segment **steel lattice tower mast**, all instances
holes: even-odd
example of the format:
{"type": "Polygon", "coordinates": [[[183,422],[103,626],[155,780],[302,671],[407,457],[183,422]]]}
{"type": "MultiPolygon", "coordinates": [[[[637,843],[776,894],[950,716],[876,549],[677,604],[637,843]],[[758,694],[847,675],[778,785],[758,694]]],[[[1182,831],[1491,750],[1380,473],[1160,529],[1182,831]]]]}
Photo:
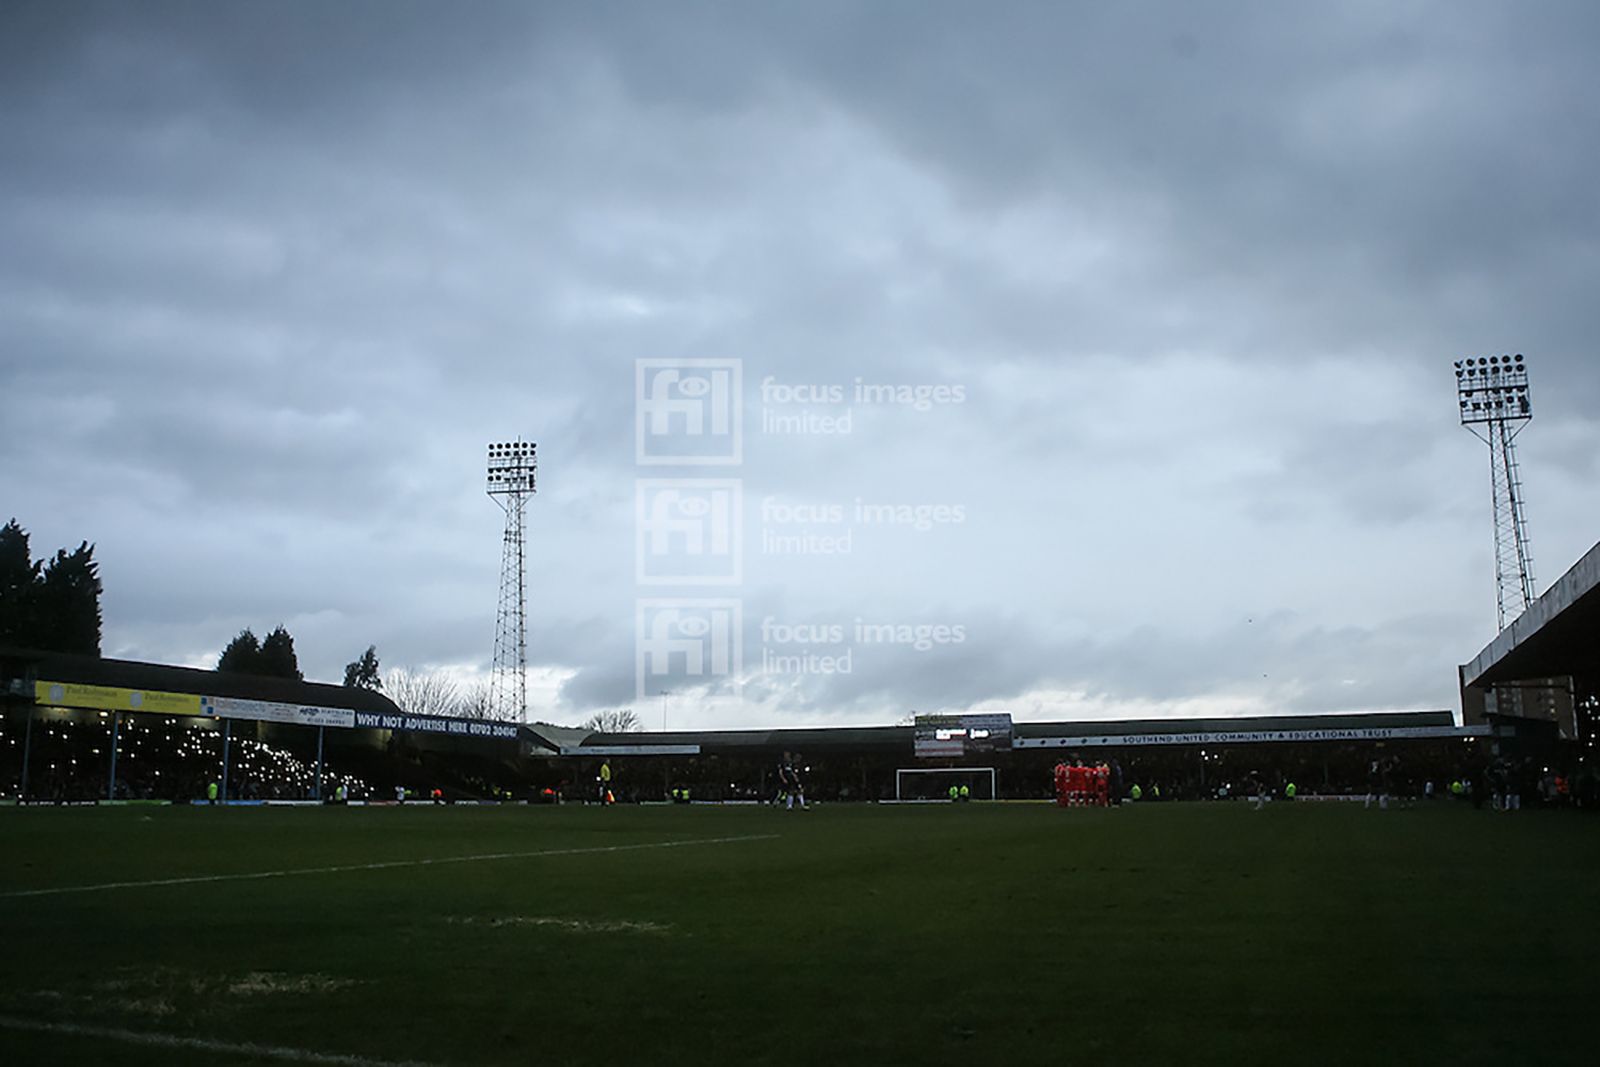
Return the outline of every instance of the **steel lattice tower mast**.
{"type": "Polygon", "coordinates": [[[1532,417],[1526,364],[1522,354],[1462,360],[1455,363],[1461,423],[1489,446],[1495,538],[1498,620],[1501,631],[1536,599],[1533,566],[1525,522],[1523,494],[1513,441],[1532,417]]]}
{"type": "Polygon", "coordinates": [[[527,499],[535,493],[536,445],[519,440],[489,444],[486,491],[504,509],[505,522],[493,665],[490,682],[490,715],[497,719],[521,722],[526,718],[527,695],[525,531],[524,518],[527,499]]]}

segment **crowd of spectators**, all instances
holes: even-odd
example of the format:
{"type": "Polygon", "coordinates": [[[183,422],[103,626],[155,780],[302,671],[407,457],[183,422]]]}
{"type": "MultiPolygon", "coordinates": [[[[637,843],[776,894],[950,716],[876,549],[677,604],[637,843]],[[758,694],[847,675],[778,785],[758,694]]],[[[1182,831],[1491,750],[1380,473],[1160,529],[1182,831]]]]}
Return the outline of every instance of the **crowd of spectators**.
{"type": "MultiPolygon", "coordinates": [[[[995,767],[1000,799],[1052,799],[1054,766],[1059,761],[1107,762],[1114,768],[1119,798],[1130,798],[1136,785],[1143,801],[1213,801],[1256,797],[1286,798],[1293,784],[1297,799],[1362,798],[1377,789],[1396,799],[1449,799],[1493,805],[1495,796],[1519,796],[1524,806],[1572,806],[1600,810],[1600,773],[1571,757],[1566,763],[1549,756],[1497,756],[1485,739],[1414,739],[1380,744],[1360,741],[1097,749],[1080,752],[1035,749],[996,753],[977,759],[920,762],[889,754],[843,755],[830,752],[801,757],[808,798],[824,801],[892,800],[895,796],[897,769],[972,766],[995,767]]],[[[644,757],[613,762],[618,800],[664,800],[673,785],[688,786],[696,799],[723,802],[769,800],[776,794],[776,755],[721,755],[689,757],[644,757]]],[[[953,779],[949,775],[916,783],[906,793],[918,798],[940,795],[953,779]]],[[[576,776],[593,775],[600,762],[596,760],[576,776]]],[[[980,794],[987,797],[986,778],[980,794]]]]}
{"type": "MultiPolygon", "coordinates": [[[[105,799],[182,801],[207,798],[210,784],[222,784],[223,731],[211,720],[153,716],[124,716],[116,725],[114,787],[112,773],[112,725],[110,713],[89,713],[37,717],[29,731],[10,720],[0,725],[0,797],[15,796],[20,785],[24,745],[28,756],[28,800],[70,802],[105,799]]],[[[318,782],[314,757],[248,737],[235,737],[228,743],[228,797],[237,800],[315,800],[318,782]]],[[[322,796],[333,796],[342,785],[347,796],[364,797],[376,792],[364,777],[325,763],[321,780],[322,796]]]]}
{"type": "MultiPolygon", "coordinates": [[[[1397,798],[1440,799],[1493,807],[1568,806],[1600,810],[1600,768],[1548,754],[1500,754],[1483,738],[1389,742],[1340,742],[1097,749],[1082,753],[1035,749],[1001,752],[949,764],[994,767],[1000,799],[1050,799],[1054,765],[1065,758],[1112,764],[1119,800],[1137,794],[1143,802],[1289,796],[1291,784],[1297,799],[1364,796],[1376,787],[1397,798]]],[[[594,799],[601,760],[532,756],[505,745],[436,747],[423,738],[329,729],[322,764],[320,798],[581,801],[594,799]]],[[[116,727],[115,799],[184,801],[204,798],[222,776],[223,728],[216,720],[177,716],[123,715],[116,727]]],[[[666,801],[676,788],[701,801],[768,802],[778,794],[778,753],[627,757],[613,760],[608,785],[618,803],[666,801]]],[[[29,800],[68,802],[104,799],[110,794],[112,718],[108,712],[36,714],[29,739],[29,800]]],[[[228,742],[228,800],[319,800],[317,730],[240,723],[228,742]]],[[[896,797],[896,771],[910,766],[939,767],[900,753],[827,751],[796,756],[809,799],[831,802],[887,800],[896,797]]],[[[24,720],[13,714],[0,720],[0,799],[15,798],[20,778],[24,720]]],[[[973,787],[988,796],[986,778],[973,787]]]]}

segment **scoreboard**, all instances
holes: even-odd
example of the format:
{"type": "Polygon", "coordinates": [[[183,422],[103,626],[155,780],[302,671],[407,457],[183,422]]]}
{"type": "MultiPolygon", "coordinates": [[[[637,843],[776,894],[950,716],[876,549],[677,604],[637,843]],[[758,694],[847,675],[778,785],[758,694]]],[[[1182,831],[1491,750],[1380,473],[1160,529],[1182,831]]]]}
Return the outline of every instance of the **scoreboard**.
{"type": "Polygon", "coordinates": [[[1012,720],[1009,713],[952,715],[920,715],[915,717],[913,738],[914,756],[924,759],[955,758],[1010,750],[1012,746],[1012,720]]]}

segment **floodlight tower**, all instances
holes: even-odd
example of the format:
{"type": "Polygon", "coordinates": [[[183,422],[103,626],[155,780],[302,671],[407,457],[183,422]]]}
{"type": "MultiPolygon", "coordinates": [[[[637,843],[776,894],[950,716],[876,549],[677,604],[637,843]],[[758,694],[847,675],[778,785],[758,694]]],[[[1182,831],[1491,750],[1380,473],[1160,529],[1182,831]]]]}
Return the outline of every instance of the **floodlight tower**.
{"type": "Polygon", "coordinates": [[[493,718],[523,722],[527,712],[526,649],[525,505],[528,497],[535,493],[536,444],[518,440],[489,444],[486,489],[506,513],[493,665],[490,682],[490,711],[493,718]]]}
{"type": "Polygon", "coordinates": [[[1498,620],[1501,631],[1527,608],[1535,598],[1533,566],[1525,523],[1523,494],[1513,440],[1532,418],[1526,363],[1521,353],[1455,361],[1461,424],[1489,446],[1495,535],[1498,620]]]}

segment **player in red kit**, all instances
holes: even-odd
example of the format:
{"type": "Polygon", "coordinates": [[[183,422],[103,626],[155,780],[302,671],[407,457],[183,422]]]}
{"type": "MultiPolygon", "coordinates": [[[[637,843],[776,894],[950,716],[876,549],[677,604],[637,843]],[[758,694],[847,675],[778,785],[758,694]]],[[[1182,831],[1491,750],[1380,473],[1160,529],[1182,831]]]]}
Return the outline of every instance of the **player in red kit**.
{"type": "Polygon", "coordinates": [[[1073,763],[1069,770],[1069,785],[1070,803],[1074,806],[1082,806],[1087,802],[1088,782],[1088,770],[1079,759],[1074,759],[1073,763]]]}

